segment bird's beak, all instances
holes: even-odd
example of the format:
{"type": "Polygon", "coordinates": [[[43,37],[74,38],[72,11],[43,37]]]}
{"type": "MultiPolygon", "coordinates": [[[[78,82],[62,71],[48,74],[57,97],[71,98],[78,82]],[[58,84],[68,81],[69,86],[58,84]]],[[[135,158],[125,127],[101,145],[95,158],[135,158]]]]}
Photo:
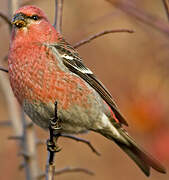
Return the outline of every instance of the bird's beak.
{"type": "Polygon", "coordinates": [[[12,24],[19,28],[24,27],[27,25],[24,14],[19,13],[15,15],[14,16],[12,20],[11,23],[12,24]]]}

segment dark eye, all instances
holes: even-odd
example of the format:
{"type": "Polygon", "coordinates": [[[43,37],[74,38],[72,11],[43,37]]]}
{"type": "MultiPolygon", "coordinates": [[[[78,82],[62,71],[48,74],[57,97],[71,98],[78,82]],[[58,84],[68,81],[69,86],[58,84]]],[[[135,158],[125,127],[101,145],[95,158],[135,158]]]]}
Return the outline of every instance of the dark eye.
{"type": "Polygon", "coordinates": [[[34,15],[30,17],[32,18],[30,19],[36,20],[34,21],[39,20],[39,16],[35,15],[34,15]]]}

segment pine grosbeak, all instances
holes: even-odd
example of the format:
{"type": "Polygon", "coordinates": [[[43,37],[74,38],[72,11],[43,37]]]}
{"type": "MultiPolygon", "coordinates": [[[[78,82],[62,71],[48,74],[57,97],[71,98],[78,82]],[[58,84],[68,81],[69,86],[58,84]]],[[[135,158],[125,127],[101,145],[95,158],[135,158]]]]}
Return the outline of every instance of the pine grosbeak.
{"type": "Polygon", "coordinates": [[[85,66],[77,51],[69,44],[62,37],[51,24],[42,10],[34,6],[24,6],[17,10],[14,15],[12,21],[13,26],[8,59],[10,84],[16,97],[26,113],[36,124],[45,129],[47,129],[49,125],[49,119],[54,116],[54,104],[56,100],[58,104],[58,117],[62,122],[62,132],[67,133],[81,133],[90,130],[101,134],[107,138],[113,141],[124,151],[129,155],[147,176],[149,176],[151,167],[160,172],[165,174],[165,170],[161,164],[141,149],[121,126],[123,125],[127,125],[127,123],[114,102],[111,95],[101,82],[97,79],[90,69],[85,66]]]}

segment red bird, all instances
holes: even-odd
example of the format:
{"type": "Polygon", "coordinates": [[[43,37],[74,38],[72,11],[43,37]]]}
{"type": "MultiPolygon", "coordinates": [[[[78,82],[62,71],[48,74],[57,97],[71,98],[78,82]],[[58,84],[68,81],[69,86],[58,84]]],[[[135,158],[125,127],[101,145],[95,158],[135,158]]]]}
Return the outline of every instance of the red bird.
{"type": "Polygon", "coordinates": [[[127,123],[114,102],[111,95],[101,82],[97,79],[90,69],[85,66],[77,51],[69,44],[61,36],[51,24],[42,10],[34,6],[24,6],[17,10],[14,15],[12,21],[13,26],[8,59],[9,67],[9,75],[11,86],[16,97],[26,113],[36,124],[45,129],[49,128],[49,119],[54,117],[54,104],[57,100],[58,106],[58,118],[62,120],[62,132],[67,133],[81,133],[90,130],[101,134],[107,138],[113,141],[124,151],[129,155],[146,175],[149,176],[151,167],[160,172],[165,174],[165,170],[162,165],[140,148],[122,127],[123,124],[127,126],[127,123]]]}

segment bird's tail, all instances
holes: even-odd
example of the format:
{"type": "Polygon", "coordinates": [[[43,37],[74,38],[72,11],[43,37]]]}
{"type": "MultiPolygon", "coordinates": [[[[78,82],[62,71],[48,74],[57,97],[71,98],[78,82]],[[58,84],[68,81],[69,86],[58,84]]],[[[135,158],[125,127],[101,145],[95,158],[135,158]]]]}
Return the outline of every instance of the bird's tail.
{"type": "Polygon", "coordinates": [[[123,151],[127,153],[129,157],[133,160],[144,173],[147,176],[151,175],[150,174],[150,169],[151,167],[157,171],[161,173],[166,173],[166,171],[164,167],[156,160],[150,155],[147,153],[135,143],[133,139],[126,133],[126,131],[120,128],[118,130],[121,135],[128,143],[128,144],[122,142],[117,139],[116,139],[112,136],[104,134],[103,135],[114,141],[123,151]]]}

